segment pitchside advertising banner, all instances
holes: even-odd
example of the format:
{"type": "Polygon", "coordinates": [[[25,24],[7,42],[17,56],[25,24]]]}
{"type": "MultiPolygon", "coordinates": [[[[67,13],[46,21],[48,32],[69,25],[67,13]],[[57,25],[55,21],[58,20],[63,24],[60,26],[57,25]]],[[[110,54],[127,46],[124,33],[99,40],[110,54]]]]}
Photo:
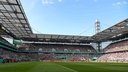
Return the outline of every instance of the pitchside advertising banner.
{"type": "Polygon", "coordinates": [[[67,56],[56,56],[57,59],[67,59],[67,56]]]}
{"type": "Polygon", "coordinates": [[[0,63],[4,62],[3,61],[3,59],[0,59],[0,63]]]}

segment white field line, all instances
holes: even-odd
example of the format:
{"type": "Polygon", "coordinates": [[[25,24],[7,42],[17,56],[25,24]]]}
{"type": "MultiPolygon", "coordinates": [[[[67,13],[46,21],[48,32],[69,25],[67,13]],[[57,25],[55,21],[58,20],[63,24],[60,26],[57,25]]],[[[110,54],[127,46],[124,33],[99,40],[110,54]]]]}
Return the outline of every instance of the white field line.
{"type": "Polygon", "coordinates": [[[67,67],[61,65],[55,64],[57,65],[69,70],[74,72],[78,72],[77,71],[67,67]]]}

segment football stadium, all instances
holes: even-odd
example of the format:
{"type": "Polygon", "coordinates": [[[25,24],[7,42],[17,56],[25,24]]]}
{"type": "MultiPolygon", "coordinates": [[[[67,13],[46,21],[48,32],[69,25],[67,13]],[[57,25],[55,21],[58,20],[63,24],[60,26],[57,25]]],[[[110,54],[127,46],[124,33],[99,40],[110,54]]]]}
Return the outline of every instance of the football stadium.
{"type": "MultiPolygon", "coordinates": [[[[95,34],[91,36],[71,35],[52,34],[34,33],[32,29],[31,25],[28,20],[25,12],[21,2],[19,1],[21,0],[0,0],[0,72],[128,72],[128,42],[128,18],[126,18],[121,21],[119,21],[112,26],[109,27],[101,31],[100,30],[100,22],[98,19],[94,21],[95,29],[95,34]],[[107,43],[108,42],[104,48],[103,47],[105,43],[107,43]]],[[[128,2],[123,1],[125,2],[120,3],[116,3],[119,5],[126,4],[128,4],[128,2]]],[[[57,0],[60,2],[63,0],[57,0]]],[[[51,5],[54,2],[50,2],[51,5]]],[[[95,2],[99,0],[94,0],[95,2]]],[[[47,3],[48,5],[48,2],[44,2],[47,3]]],[[[75,0],[78,1],[80,0],[75,0]]]]}

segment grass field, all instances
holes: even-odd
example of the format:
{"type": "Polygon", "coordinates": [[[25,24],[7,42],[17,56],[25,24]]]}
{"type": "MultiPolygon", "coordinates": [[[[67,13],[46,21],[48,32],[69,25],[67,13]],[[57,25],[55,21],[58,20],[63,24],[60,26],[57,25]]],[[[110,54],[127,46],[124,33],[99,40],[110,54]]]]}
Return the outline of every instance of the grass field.
{"type": "Polygon", "coordinates": [[[4,64],[0,64],[0,72],[128,72],[128,64],[118,63],[93,63],[77,62],[24,62],[20,63],[16,63],[4,64]]]}

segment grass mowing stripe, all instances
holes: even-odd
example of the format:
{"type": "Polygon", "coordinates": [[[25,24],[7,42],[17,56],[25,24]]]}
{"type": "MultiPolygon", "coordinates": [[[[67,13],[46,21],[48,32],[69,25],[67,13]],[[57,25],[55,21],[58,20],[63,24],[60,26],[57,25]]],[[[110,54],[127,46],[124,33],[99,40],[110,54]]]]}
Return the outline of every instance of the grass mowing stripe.
{"type": "Polygon", "coordinates": [[[69,70],[74,72],[78,72],[76,70],[69,68],[59,64],[55,64],[57,65],[69,70]]]}
{"type": "Polygon", "coordinates": [[[26,72],[30,69],[37,65],[39,63],[35,62],[22,62],[20,63],[16,63],[2,64],[0,66],[0,71],[3,72],[26,72]]]}
{"type": "Polygon", "coordinates": [[[39,64],[30,70],[26,72],[77,72],[72,70],[71,69],[65,68],[64,67],[54,63],[50,62],[40,62],[40,64],[39,64]]]}
{"type": "Polygon", "coordinates": [[[69,62],[65,63],[67,62],[63,63],[59,62],[61,63],[56,63],[62,65],[66,67],[70,68],[79,72],[128,72],[128,67],[127,69],[128,65],[126,64],[122,64],[108,63],[89,63],[81,62],[83,63],[74,62],[76,63],[69,62]]]}

